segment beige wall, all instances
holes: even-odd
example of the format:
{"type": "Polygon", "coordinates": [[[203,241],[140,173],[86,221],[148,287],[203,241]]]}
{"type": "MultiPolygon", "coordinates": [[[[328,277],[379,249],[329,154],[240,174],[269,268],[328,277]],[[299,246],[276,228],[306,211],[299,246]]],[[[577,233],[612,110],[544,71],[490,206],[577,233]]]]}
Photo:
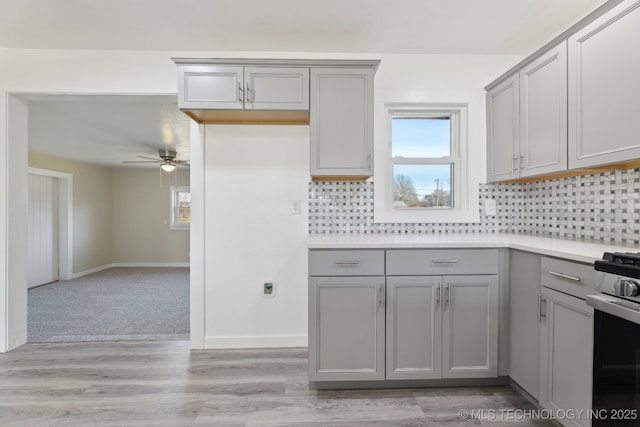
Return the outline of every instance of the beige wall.
{"type": "Polygon", "coordinates": [[[113,170],[107,167],[59,158],[36,153],[29,153],[29,167],[72,173],[73,179],[73,274],[107,265],[113,262],[112,250],[113,246],[112,227],[113,183],[113,170]]]}
{"type": "Polygon", "coordinates": [[[189,263],[189,231],[174,231],[169,229],[170,213],[170,185],[189,186],[189,171],[180,170],[176,179],[175,174],[163,174],[161,186],[159,169],[124,169],[112,168],[35,153],[29,153],[29,167],[59,171],[73,174],[73,220],[74,224],[73,273],[79,273],[117,263],[189,263]]]}
{"type": "Polygon", "coordinates": [[[181,169],[176,173],[160,173],[159,168],[149,169],[139,169],[122,168],[114,169],[113,192],[113,255],[115,263],[189,263],[189,230],[170,230],[170,186],[189,186],[189,171],[181,169]]]}

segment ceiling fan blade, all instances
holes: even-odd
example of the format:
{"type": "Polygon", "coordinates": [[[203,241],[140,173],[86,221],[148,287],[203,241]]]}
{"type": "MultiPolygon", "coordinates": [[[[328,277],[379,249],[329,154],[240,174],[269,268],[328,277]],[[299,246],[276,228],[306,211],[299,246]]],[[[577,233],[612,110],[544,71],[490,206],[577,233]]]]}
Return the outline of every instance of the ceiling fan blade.
{"type": "Polygon", "coordinates": [[[152,160],[159,162],[163,161],[162,160],[158,160],[160,159],[150,157],[137,155],[136,157],[145,159],[152,160]]]}
{"type": "Polygon", "coordinates": [[[153,160],[151,161],[124,161],[120,163],[159,163],[164,163],[161,161],[153,160]]]}

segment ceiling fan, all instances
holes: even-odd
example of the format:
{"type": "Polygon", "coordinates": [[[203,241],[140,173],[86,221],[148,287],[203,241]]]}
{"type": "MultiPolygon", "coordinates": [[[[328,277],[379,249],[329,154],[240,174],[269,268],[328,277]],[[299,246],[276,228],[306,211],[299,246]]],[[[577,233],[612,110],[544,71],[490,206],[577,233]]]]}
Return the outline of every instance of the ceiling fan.
{"type": "Polygon", "coordinates": [[[183,165],[189,168],[189,161],[176,159],[177,153],[175,150],[159,149],[158,154],[160,159],[143,156],[138,155],[137,157],[148,160],[132,161],[125,161],[121,163],[156,163],[160,164],[161,169],[166,172],[171,172],[176,169],[177,165],[183,165]]]}

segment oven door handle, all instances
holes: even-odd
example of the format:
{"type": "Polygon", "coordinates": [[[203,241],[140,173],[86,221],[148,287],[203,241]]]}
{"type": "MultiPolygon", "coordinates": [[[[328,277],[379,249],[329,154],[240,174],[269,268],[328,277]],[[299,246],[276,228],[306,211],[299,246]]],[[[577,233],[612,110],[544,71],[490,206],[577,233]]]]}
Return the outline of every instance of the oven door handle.
{"type": "Polygon", "coordinates": [[[586,303],[595,309],[640,325],[640,306],[634,308],[628,307],[610,297],[600,294],[595,295],[586,295],[586,303]]]}

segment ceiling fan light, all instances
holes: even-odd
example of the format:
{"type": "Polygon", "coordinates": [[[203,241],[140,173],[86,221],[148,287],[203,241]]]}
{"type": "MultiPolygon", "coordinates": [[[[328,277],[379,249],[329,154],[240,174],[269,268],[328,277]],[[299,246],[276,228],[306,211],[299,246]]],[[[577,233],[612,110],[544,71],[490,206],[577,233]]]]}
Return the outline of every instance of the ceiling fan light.
{"type": "Polygon", "coordinates": [[[161,169],[166,172],[171,172],[175,170],[176,166],[175,164],[166,162],[168,163],[165,163],[161,164],[161,169]]]}

